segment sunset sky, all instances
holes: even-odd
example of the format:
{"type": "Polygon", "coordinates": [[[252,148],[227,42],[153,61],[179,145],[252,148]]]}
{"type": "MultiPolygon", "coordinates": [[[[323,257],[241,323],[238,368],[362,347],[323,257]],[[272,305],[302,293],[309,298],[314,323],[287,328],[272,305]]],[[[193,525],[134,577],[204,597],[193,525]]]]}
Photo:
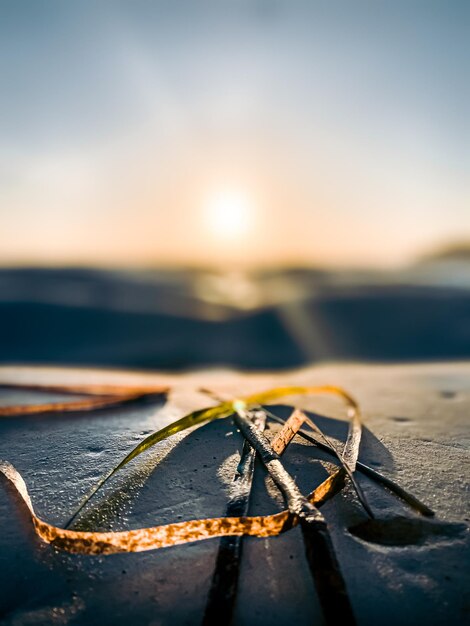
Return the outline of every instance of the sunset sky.
{"type": "Polygon", "coordinates": [[[219,0],[212,2],[104,1],[0,0],[0,264],[152,264],[167,263],[268,265],[293,263],[386,266],[403,263],[442,242],[470,239],[469,168],[469,3],[454,1],[324,2],[219,0]]]}

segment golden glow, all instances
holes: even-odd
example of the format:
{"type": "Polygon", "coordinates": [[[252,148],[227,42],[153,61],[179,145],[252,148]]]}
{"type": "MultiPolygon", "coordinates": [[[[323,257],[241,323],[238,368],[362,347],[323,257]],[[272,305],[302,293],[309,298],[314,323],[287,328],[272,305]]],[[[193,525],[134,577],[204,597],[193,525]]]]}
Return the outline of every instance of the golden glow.
{"type": "Polygon", "coordinates": [[[231,242],[237,242],[241,240],[253,230],[255,210],[254,203],[248,194],[242,190],[225,188],[215,191],[207,198],[204,208],[204,219],[207,230],[215,240],[221,240],[226,243],[231,242]]]}

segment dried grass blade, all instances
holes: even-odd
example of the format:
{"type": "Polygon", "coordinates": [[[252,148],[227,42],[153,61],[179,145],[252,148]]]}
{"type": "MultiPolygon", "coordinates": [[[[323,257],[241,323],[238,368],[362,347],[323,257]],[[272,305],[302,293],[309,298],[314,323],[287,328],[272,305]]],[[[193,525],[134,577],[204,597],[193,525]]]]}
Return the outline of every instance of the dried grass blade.
{"type": "MultiPolygon", "coordinates": [[[[38,537],[46,543],[53,544],[56,548],[73,553],[93,555],[105,555],[117,553],[146,551],[218,537],[247,535],[261,537],[273,537],[289,530],[298,523],[298,519],[292,517],[288,510],[265,516],[212,518],[173,523],[165,525],[120,532],[100,532],[68,530],[54,526],[40,519],[35,513],[25,482],[17,470],[8,462],[0,460],[0,472],[13,486],[26,506],[38,537]]],[[[344,486],[340,470],[329,477],[309,495],[309,500],[319,507],[344,486]]]]}
{"type": "Polygon", "coordinates": [[[316,395],[323,394],[334,395],[344,400],[348,406],[358,408],[358,404],[352,396],[339,386],[327,385],[319,386],[286,386],[278,387],[259,393],[253,394],[240,399],[248,405],[259,404],[271,404],[280,399],[291,396],[306,395],[316,395]]]}
{"type": "Polygon", "coordinates": [[[41,391],[54,393],[75,394],[80,394],[94,396],[117,396],[140,395],[163,393],[167,393],[171,388],[167,385],[126,385],[104,384],[35,384],[4,382],[0,382],[0,388],[19,389],[34,391],[41,391]]]}
{"type": "Polygon", "coordinates": [[[0,406],[0,417],[14,417],[20,415],[30,415],[55,412],[89,411],[107,407],[123,405],[137,400],[167,393],[169,389],[168,386],[145,386],[89,385],[50,385],[12,384],[0,384],[0,388],[5,388],[68,394],[81,394],[91,397],[65,402],[52,402],[35,404],[8,406],[0,406]]]}
{"type": "Polygon", "coordinates": [[[15,417],[21,415],[34,415],[46,413],[61,412],[59,413],[90,411],[103,408],[121,406],[146,397],[142,395],[130,395],[128,396],[93,397],[75,401],[22,405],[0,407],[0,417],[15,417]]]}
{"type": "Polygon", "coordinates": [[[277,454],[281,455],[286,448],[300,429],[305,420],[304,415],[301,411],[295,409],[279,431],[276,434],[271,443],[272,448],[277,454]]]}

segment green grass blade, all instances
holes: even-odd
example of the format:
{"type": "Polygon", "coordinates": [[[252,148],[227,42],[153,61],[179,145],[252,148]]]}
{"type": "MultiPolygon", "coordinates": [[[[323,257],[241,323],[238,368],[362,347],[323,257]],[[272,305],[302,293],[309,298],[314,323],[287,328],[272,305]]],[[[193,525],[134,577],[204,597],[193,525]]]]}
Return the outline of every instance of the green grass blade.
{"type": "Polygon", "coordinates": [[[79,506],[63,528],[68,528],[91,499],[97,492],[108,480],[133,459],[159,442],[164,440],[171,436],[190,428],[218,418],[226,417],[233,412],[232,403],[225,403],[218,406],[197,410],[153,433],[140,442],[123,460],[102,477],[81,502],[79,506]]]}

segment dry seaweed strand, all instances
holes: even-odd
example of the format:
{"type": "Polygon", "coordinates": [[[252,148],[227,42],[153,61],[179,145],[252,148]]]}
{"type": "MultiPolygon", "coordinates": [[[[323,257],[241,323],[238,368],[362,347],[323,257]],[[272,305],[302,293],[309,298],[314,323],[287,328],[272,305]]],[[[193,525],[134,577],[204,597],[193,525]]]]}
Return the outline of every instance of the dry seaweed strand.
{"type": "Polygon", "coordinates": [[[164,385],[144,386],[98,385],[41,385],[8,383],[10,384],[0,384],[0,388],[6,388],[69,394],[81,394],[89,397],[75,400],[11,406],[0,406],[0,417],[13,417],[21,415],[31,415],[55,412],[71,412],[90,411],[103,408],[121,405],[151,397],[168,393],[169,387],[164,385]]]}
{"type": "Polygon", "coordinates": [[[0,388],[16,389],[56,393],[73,394],[80,394],[94,396],[126,396],[130,394],[137,394],[166,393],[171,389],[168,385],[138,385],[130,384],[122,385],[101,383],[63,384],[36,384],[28,383],[0,382],[0,388]]]}

